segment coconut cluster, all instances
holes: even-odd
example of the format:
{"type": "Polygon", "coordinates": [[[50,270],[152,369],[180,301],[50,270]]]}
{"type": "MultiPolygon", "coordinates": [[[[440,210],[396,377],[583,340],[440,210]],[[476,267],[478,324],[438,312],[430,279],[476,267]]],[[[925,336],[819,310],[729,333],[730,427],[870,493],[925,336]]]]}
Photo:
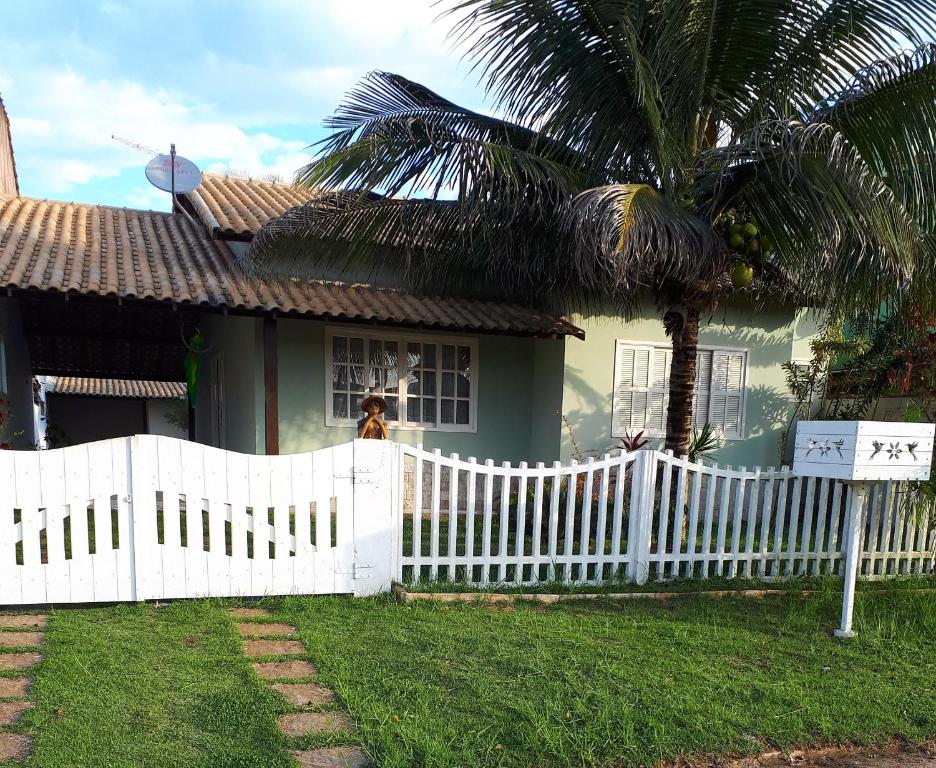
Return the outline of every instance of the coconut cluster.
{"type": "Polygon", "coordinates": [[[734,222],[728,228],[726,234],[726,242],[729,247],[740,255],[741,259],[736,264],[731,273],[731,281],[735,289],[749,288],[753,279],[754,273],[753,263],[760,263],[773,252],[773,245],[767,237],[761,233],[755,221],[751,219],[746,222],[734,222]]]}

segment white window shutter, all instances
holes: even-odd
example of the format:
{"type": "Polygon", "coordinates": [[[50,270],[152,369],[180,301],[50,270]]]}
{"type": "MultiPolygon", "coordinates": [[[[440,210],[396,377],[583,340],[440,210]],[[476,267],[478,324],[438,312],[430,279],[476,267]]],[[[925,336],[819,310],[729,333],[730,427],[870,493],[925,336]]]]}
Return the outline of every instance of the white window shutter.
{"type": "Polygon", "coordinates": [[[653,372],[653,348],[630,345],[619,341],[616,344],[616,354],[614,378],[614,397],[612,435],[618,437],[623,436],[626,432],[643,431],[647,424],[651,401],[649,389],[653,372]]]}
{"type": "Polygon", "coordinates": [[[712,424],[730,438],[742,438],[743,401],[745,381],[746,353],[742,352],[717,351],[713,353],[710,418],[712,424]]]}
{"type": "MultiPolygon", "coordinates": [[[[662,436],[665,432],[668,405],[672,352],[669,346],[646,346],[619,341],[616,345],[614,382],[612,435],[618,437],[643,430],[653,436],[662,436]]],[[[693,408],[693,426],[697,428],[708,422],[729,438],[741,438],[743,426],[743,402],[746,372],[747,353],[743,351],[700,349],[697,355],[697,367],[693,408]]]]}

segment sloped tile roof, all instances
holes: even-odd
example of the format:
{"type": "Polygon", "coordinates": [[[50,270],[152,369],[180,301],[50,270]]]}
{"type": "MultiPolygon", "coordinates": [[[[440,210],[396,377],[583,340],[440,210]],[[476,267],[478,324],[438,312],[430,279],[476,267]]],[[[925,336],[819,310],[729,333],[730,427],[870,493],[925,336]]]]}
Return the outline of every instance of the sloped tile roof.
{"type": "Polygon", "coordinates": [[[520,306],[467,299],[418,297],[396,290],[334,282],[251,279],[236,269],[233,254],[224,242],[205,239],[196,226],[183,215],[0,195],[0,287],[154,300],[255,312],[303,315],[326,319],[359,320],[447,329],[536,335],[582,335],[582,331],[569,323],[520,306]]]}
{"type": "Polygon", "coordinates": [[[186,394],[186,384],[182,382],[163,382],[117,379],[73,377],[58,377],[51,391],[57,394],[128,398],[163,399],[183,399],[186,394]]]}
{"type": "Polygon", "coordinates": [[[235,176],[205,173],[199,187],[183,196],[191,205],[198,217],[205,225],[210,237],[226,237],[249,238],[266,222],[284,213],[288,208],[302,204],[312,199],[314,193],[307,190],[302,190],[291,184],[242,178],[235,176]]]}

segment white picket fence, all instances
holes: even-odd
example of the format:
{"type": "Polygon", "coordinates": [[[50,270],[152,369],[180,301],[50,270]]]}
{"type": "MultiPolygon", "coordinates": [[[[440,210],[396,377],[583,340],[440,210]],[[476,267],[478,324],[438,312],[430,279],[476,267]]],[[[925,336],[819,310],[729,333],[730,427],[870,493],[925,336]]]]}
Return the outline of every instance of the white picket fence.
{"type": "MultiPolygon", "coordinates": [[[[736,577],[767,579],[841,572],[846,535],[849,488],[836,481],[793,477],[788,470],[719,468],[648,450],[552,467],[483,463],[384,441],[363,440],[293,456],[248,456],[165,437],[139,436],[39,452],[0,451],[0,605],[109,602],[211,596],[337,593],[372,594],[389,589],[393,579],[408,584],[431,580],[487,585],[554,582],[585,584],[614,580],[642,583],[650,579],[736,577]]],[[[906,513],[898,483],[881,483],[873,489],[863,527],[861,573],[868,578],[933,572],[936,537],[928,521],[906,513]]]]}
{"type": "MultiPolygon", "coordinates": [[[[354,541],[369,534],[367,517],[354,528],[352,471],[356,443],[292,456],[248,456],[167,437],[138,436],[38,452],[0,452],[0,604],[80,603],[211,596],[260,596],[269,594],[367,592],[367,583],[356,583],[354,541]]],[[[377,523],[389,528],[389,519],[377,523]]]]}
{"type": "MultiPolygon", "coordinates": [[[[404,499],[400,536],[404,546],[396,578],[406,583],[440,580],[482,585],[543,583],[594,584],[614,579],[642,583],[649,579],[737,577],[767,579],[841,572],[851,490],[837,480],[793,477],[788,468],[748,469],[693,463],[666,453],[646,450],[564,466],[493,465],[401,445],[404,499]]],[[[898,482],[884,482],[872,489],[861,545],[863,556],[860,573],[867,577],[933,572],[936,537],[929,520],[907,513],[898,482]]]]}

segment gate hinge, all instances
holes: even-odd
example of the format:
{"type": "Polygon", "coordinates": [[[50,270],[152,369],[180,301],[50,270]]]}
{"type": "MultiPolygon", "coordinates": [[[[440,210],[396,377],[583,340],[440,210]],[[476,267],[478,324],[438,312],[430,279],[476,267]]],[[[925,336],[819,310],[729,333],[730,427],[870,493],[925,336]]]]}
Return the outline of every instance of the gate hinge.
{"type": "Polygon", "coordinates": [[[376,470],[368,467],[356,467],[349,473],[334,473],[334,479],[350,479],[353,484],[374,484],[376,481],[373,476],[376,470]]]}

